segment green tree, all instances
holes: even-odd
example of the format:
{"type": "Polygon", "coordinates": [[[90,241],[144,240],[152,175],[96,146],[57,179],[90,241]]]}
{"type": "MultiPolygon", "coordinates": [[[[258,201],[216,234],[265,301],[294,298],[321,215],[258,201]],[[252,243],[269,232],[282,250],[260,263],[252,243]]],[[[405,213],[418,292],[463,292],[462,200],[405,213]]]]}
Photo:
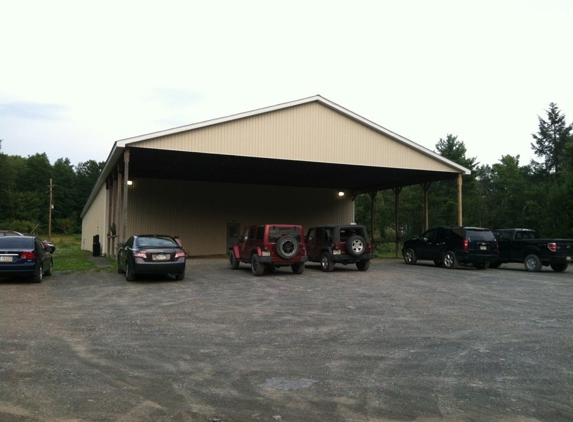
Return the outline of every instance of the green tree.
{"type": "Polygon", "coordinates": [[[532,163],[535,169],[546,174],[559,174],[567,160],[565,153],[570,147],[572,140],[573,125],[567,125],[565,121],[565,116],[559,109],[555,103],[550,103],[549,107],[546,111],[547,115],[547,120],[538,117],[539,125],[539,130],[537,134],[532,134],[534,141],[531,146],[536,156],[544,159],[541,163],[534,161],[532,163]]]}

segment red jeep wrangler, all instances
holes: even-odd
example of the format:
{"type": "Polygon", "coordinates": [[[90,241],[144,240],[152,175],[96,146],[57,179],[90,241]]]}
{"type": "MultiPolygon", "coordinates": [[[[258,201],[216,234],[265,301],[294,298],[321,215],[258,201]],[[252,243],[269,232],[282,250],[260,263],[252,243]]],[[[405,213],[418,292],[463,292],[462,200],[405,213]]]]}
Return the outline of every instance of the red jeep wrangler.
{"type": "Polygon", "coordinates": [[[229,249],[229,263],[232,269],[238,269],[240,262],[250,263],[253,275],[260,276],[266,271],[271,273],[277,268],[284,266],[290,266],[295,274],[300,274],[304,272],[305,264],[308,260],[304,238],[303,228],[299,225],[275,224],[266,224],[247,227],[244,235],[240,236],[238,243],[229,249]]]}

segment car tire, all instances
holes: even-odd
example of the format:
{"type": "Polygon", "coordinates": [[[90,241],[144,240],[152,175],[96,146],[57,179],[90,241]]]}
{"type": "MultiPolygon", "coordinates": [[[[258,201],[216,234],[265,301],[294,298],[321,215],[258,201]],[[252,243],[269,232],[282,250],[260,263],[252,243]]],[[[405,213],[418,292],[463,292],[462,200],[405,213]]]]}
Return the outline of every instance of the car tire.
{"type": "Polygon", "coordinates": [[[127,263],[125,272],[126,280],[130,282],[135,281],[135,276],[130,269],[129,263],[127,263]]]}
{"type": "Polygon", "coordinates": [[[233,250],[232,249],[229,253],[228,258],[229,256],[229,264],[232,269],[238,269],[239,267],[240,261],[237,259],[233,250]]]}
{"type": "Polygon", "coordinates": [[[360,236],[355,235],[348,238],[346,242],[346,249],[349,254],[354,257],[359,257],[365,252],[366,248],[366,242],[364,238],[360,236]]]}
{"type": "Polygon", "coordinates": [[[117,262],[117,272],[120,274],[125,274],[125,270],[122,269],[120,263],[120,259],[118,255],[117,262]]]}
{"type": "Polygon", "coordinates": [[[291,266],[293,273],[298,274],[303,274],[303,273],[305,269],[305,263],[295,263],[297,264],[292,264],[291,266]]]}
{"type": "Polygon", "coordinates": [[[264,264],[260,264],[259,257],[255,254],[253,254],[251,258],[251,270],[253,275],[257,276],[261,276],[264,274],[265,268],[264,264]]]}
{"type": "Polygon", "coordinates": [[[366,271],[369,269],[370,265],[370,260],[363,260],[356,263],[357,269],[360,271],[366,271]]]}
{"type": "Polygon", "coordinates": [[[410,248],[409,248],[404,251],[404,260],[406,264],[411,265],[415,265],[417,261],[417,258],[414,250],[410,248]]]}
{"type": "Polygon", "coordinates": [[[556,264],[551,264],[551,268],[556,272],[561,272],[565,271],[568,267],[568,263],[560,263],[556,264]]]}
{"type": "Polygon", "coordinates": [[[531,254],[527,255],[524,261],[524,266],[527,271],[536,272],[540,271],[541,267],[542,267],[542,263],[539,257],[535,254],[531,254]]]}
{"type": "Polygon", "coordinates": [[[49,265],[47,270],[44,274],[44,275],[49,276],[53,275],[52,274],[53,268],[53,260],[50,260],[49,265]]]}
{"type": "Polygon", "coordinates": [[[320,259],[321,269],[325,272],[329,272],[333,271],[334,265],[335,265],[331,258],[329,253],[327,252],[323,252],[320,259]]]}
{"type": "Polygon", "coordinates": [[[458,262],[454,252],[452,251],[447,251],[444,256],[443,261],[443,266],[449,269],[454,269],[458,267],[458,262]]]}
{"type": "Polygon", "coordinates": [[[481,270],[482,270],[486,269],[490,267],[490,263],[491,262],[488,261],[484,262],[474,263],[475,268],[481,270]]]}
{"type": "Polygon", "coordinates": [[[42,281],[44,272],[43,271],[43,265],[41,264],[40,263],[39,272],[32,277],[32,281],[36,283],[41,283],[42,281]]]}
{"type": "Polygon", "coordinates": [[[296,239],[292,236],[286,236],[280,237],[276,244],[276,249],[277,253],[281,258],[286,259],[290,259],[294,257],[298,252],[298,243],[296,239]]]}

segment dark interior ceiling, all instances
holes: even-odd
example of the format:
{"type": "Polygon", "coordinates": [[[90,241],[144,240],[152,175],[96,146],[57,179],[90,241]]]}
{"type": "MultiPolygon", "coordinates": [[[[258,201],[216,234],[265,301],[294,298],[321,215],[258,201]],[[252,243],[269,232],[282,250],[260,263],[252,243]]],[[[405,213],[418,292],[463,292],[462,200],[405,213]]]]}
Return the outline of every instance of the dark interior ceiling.
{"type": "Polygon", "coordinates": [[[457,178],[458,173],[347,165],[234,156],[173,151],[130,147],[129,178],[139,177],[178,180],[291,186],[326,188],[351,191],[354,195],[372,191],[376,191],[442,180],[457,178]]]}

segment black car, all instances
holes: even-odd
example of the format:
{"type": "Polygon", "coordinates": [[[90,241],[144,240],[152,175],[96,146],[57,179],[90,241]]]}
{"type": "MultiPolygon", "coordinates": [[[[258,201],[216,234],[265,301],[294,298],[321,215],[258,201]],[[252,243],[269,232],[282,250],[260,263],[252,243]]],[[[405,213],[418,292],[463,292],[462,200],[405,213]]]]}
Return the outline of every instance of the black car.
{"type": "Polygon", "coordinates": [[[457,268],[459,264],[466,265],[472,265],[479,269],[485,269],[489,267],[491,262],[499,260],[498,247],[495,236],[492,231],[486,228],[472,227],[435,227],[416,237],[405,242],[402,251],[405,263],[413,265],[419,260],[432,260],[438,266],[443,266],[447,268],[457,268]]]}
{"type": "Polygon", "coordinates": [[[374,258],[373,249],[365,225],[347,224],[349,225],[327,225],[317,226],[309,228],[306,238],[306,244],[308,260],[312,262],[320,262],[322,270],[326,272],[333,271],[334,266],[337,262],[346,265],[350,263],[355,263],[359,271],[366,271],[370,265],[370,260],[374,258]]]}
{"type": "Polygon", "coordinates": [[[40,239],[34,236],[17,236],[4,236],[0,237],[0,277],[11,277],[16,276],[31,277],[33,281],[38,283],[42,281],[44,275],[51,275],[53,267],[53,258],[50,252],[44,245],[40,239]]]}
{"type": "Polygon", "coordinates": [[[183,280],[185,271],[186,253],[179,245],[175,238],[167,235],[147,234],[148,235],[138,235],[130,237],[125,244],[119,242],[118,263],[118,273],[125,273],[127,281],[134,281],[136,276],[142,274],[173,274],[177,280],[183,280]]]}

